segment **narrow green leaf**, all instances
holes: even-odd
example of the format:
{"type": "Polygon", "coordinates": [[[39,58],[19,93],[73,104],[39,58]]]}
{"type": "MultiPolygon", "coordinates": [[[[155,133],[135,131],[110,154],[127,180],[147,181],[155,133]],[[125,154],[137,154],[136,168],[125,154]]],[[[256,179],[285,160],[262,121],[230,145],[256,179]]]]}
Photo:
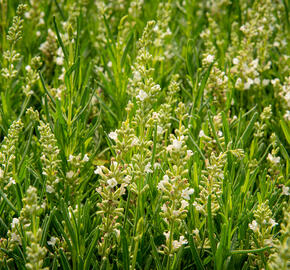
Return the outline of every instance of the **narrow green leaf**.
{"type": "Polygon", "coordinates": [[[210,110],[208,113],[208,116],[211,128],[215,139],[220,150],[220,151],[224,152],[224,151],[223,147],[222,147],[219,139],[217,135],[217,133],[214,126],[210,110]]]}
{"type": "Polygon", "coordinates": [[[189,243],[190,249],[194,260],[197,268],[199,270],[205,270],[205,269],[202,262],[195,244],[194,241],[192,234],[189,230],[185,222],[184,224],[188,234],[187,238],[189,243]]]}
{"type": "Polygon", "coordinates": [[[207,205],[207,211],[208,217],[207,215],[208,230],[210,242],[212,250],[214,255],[216,254],[216,242],[214,236],[213,222],[211,208],[211,195],[209,195],[207,205]]]}
{"type": "Polygon", "coordinates": [[[290,143],[290,132],[289,127],[286,122],[282,119],[280,121],[281,128],[282,127],[283,132],[288,143],[289,145],[290,143]]]}
{"type": "Polygon", "coordinates": [[[163,269],[160,261],[157,248],[154,242],[154,240],[152,234],[150,234],[150,243],[152,248],[151,252],[152,250],[152,255],[154,259],[155,265],[156,263],[156,267],[158,270],[162,270],[163,269]]]}
{"type": "Polygon", "coordinates": [[[54,105],[55,107],[56,105],[55,100],[54,99],[49,92],[46,87],[45,84],[43,77],[40,71],[39,70],[39,74],[42,85],[45,91],[54,105]]]}
{"type": "Polygon", "coordinates": [[[231,138],[230,129],[229,130],[229,125],[228,121],[224,112],[220,113],[222,114],[222,120],[223,124],[222,129],[223,127],[223,132],[225,140],[226,145],[228,145],[229,141],[230,143],[231,138]]]}
{"type": "Polygon", "coordinates": [[[122,254],[123,264],[123,268],[121,269],[128,270],[130,269],[130,264],[129,253],[126,234],[122,228],[120,234],[121,238],[122,254]]]}
{"type": "Polygon", "coordinates": [[[57,37],[57,39],[59,43],[59,44],[61,47],[64,54],[64,58],[66,63],[68,64],[68,54],[61,38],[58,28],[56,21],[56,19],[54,15],[53,17],[53,22],[55,29],[57,37]]]}
{"type": "Polygon", "coordinates": [[[59,249],[61,262],[62,269],[67,270],[71,270],[71,268],[68,260],[65,253],[64,253],[62,249],[59,249]]]}
{"type": "Polygon", "coordinates": [[[11,202],[6,196],[4,192],[3,193],[2,189],[0,189],[0,195],[10,208],[18,215],[19,215],[19,212],[14,206],[11,202]]]}
{"type": "Polygon", "coordinates": [[[194,140],[192,136],[193,135],[189,133],[189,138],[197,150],[200,155],[205,162],[206,159],[201,150],[198,146],[196,142],[194,140]]]}
{"type": "Polygon", "coordinates": [[[90,244],[88,250],[88,251],[85,258],[84,266],[84,270],[86,270],[90,269],[91,265],[91,261],[94,249],[96,248],[96,244],[99,237],[99,229],[96,229],[94,233],[93,239],[90,244]]]}
{"type": "Polygon", "coordinates": [[[258,117],[258,113],[256,111],[253,116],[247,126],[238,142],[237,147],[239,147],[241,142],[243,142],[243,145],[246,145],[248,139],[253,130],[254,126],[255,123],[258,117]]]}
{"type": "Polygon", "coordinates": [[[198,88],[198,89],[194,103],[194,108],[199,108],[202,104],[204,90],[209,76],[210,74],[211,69],[213,65],[213,62],[208,69],[206,71],[203,77],[199,87],[198,88]]]}
{"type": "Polygon", "coordinates": [[[134,39],[134,37],[133,30],[129,36],[128,41],[124,50],[121,60],[121,67],[123,67],[128,53],[134,39]]]}
{"type": "Polygon", "coordinates": [[[54,207],[50,212],[49,217],[48,215],[46,219],[44,219],[43,226],[42,235],[40,243],[41,246],[44,246],[45,245],[48,233],[50,224],[52,220],[52,219],[54,216],[56,210],[54,207]]]}

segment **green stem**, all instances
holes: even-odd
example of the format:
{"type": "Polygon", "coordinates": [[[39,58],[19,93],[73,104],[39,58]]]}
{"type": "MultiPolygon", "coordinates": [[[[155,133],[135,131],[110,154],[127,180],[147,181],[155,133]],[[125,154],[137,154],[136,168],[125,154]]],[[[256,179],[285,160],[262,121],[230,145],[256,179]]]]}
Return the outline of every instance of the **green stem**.
{"type": "Polygon", "coordinates": [[[259,248],[261,249],[247,250],[233,250],[229,253],[232,255],[237,254],[242,254],[255,253],[259,253],[270,249],[273,247],[268,246],[267,247],[259,248]]]}
{"type": "Polygon", "coordinates": [[[139,242],[139,238],[135,243],[134,251],[133,256],[131,268],[133,270],[135,269],[136,262],[138,250],[139,242]]]}

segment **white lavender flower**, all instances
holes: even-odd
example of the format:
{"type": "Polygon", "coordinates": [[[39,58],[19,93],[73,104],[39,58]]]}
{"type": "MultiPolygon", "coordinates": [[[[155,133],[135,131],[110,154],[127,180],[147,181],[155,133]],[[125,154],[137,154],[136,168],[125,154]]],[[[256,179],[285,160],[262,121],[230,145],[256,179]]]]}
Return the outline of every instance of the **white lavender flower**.
{"type": "Polygon", "coordinates": [[[249,224],[249,228],[255,232],[258,232],[259,228],[258,224],[256,220],[253,220],[252,223],[249,224]]]}

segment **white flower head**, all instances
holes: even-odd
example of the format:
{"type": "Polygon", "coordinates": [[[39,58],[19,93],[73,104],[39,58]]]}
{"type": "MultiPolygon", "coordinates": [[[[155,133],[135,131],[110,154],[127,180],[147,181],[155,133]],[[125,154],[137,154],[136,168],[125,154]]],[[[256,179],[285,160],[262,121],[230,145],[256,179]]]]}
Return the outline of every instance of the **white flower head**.
{"type": "Polygon", "coordinates": [[[173,249],[176,250],[178,249],[183,245],[188,243],[186,239],[185,240],[184,236],[180,236],[179,242],[178,240],[174,240],[172,243],[173,249]]]}
{"type": "Polygon", "coordinates": [[[16,184],[15,180],[11,177],[9,179],[9,183],[13,184],[14,186],[16,184]]]}
{"type": "Polygon", "coordinates": [[[180,211],[178,210],[173,210],[172,214],[174,215],[172,216],[178,217],[180,213],[180,211]]]}
{"type": "Polygon", "coordinates": [[[255,82],[250,78],[249,77],[247,81],[244,85],[244,89],[246,90],[250,89],[251,85],[255,82]]]}
{"type": "Polygon", "coordinates": [[[11,227],[12,229],[16,227],[19,223],[19,219],[17,218],[13,218],[11,225],[11,227]]]}
{"type": "Polygon", "coordinates": [[[117,161],[112,161],[111,163],[114,169],[117,169],[119,165],[117,161]]]}
{"type": "Polygon", "coordinates": [[[70,171],[66,173],[66,177],[70,179],[74,176],[74,173],[71,169],[70,171]]]}
{"type": "Polygon", "coordinates": [[[154,92],[156,92],[161,90],[161,88],[159,84],[156,84],[150,89],[154,92]]]}
{"type": "Polygon", "coordinates": [[[117,182],[115,178],[109,178],[111,179],[107,180],[107,184],[112,188],[114,188],[117,184],[117,182]]]}
{"type": "Polygon", "coordinates": [[[115,234],[118,239],[120,236],[120,230],[116,229],[114,229],[115,234]]]}
{"type": "Polygon", "coordinates": [[[109,138],[115,141],[117,140],[117,136],[118,136],[117,132],[113,131],[115,132],[110,132],[108,136],[109,136],[109,138]]]}
{"type": "Polygon", "coordinates": [[[159,168],[161,168],[161,164],[157,162],[155,162],[153,166],[153,167],[155,170],[159,168]]]}
{"type": "Polygon", "coordinates": [[[46,192],[49,193],[53,193],[55,191],[53,187],[49,185],[46,185],[46,192]]]}
{"type": "Polygon", "coordinates": [[[233,58],[233,63],[234,65],[238,65],[239,63],[239,59],[237,58],[233,58]]]}
{"type": "Polygon", "coordinates": [[[257,222],[255,221],[257,220],[253,220],[252,223],[249,224],[249,228],[255,232],[258,232],[259,230],[259,226],[257,222]]]}
{"type": "Polygon", "coordinates": [[[206,136],[203,130],[201,129],[199,133],[199,137],[202,138],[206,138],[206,136]]]}
{"type": "Polygon", "coordinates": [[[252,66],[256,69],[258,67],[259,59],[257,58],[253,60],[251,64],[252,64],[252,66]]]}
{"type": "Polygon", "coordinates": [[[290,195],[289,191],[289,187],[288,187],[284,185],[282,187],[282,191],[281,195],[285,195],[288,196],[290,195]]]}
{"type": "Polygon", "coordinates": [[[145,167],[145,173],[153,173],[152,169],[151,168],[151,162],[148,162],[145,167]]]}
{"type": "Polygon", "coordinates": [[[166,33],[167,35],[171,35],[172,33],[170,29],[171,28],[167,28],[166,33]]]}
{"type": "Polygon", "coordinates": [[[134,137],[131,144],[132,147],[137,145],[139,143],[139,139],[136,137],[134,137]]]}
{"type": "Polygon", "coordinates": [[[170,236],[170,232],[168,231],[169,232],[165,232],[163,233],[166,238],[167,242],[168,241],[170,236]]]}
{"type": "Polygon", "coordinates": [[[132,178],[130,175],[127,175],[125,176],[123,181],[127,184],[129,184],[131,182],[132,178]]]}
{"type": "Polygon", "coordinates": [[[240,28],[240,29],[243,33],[246,29],[246,26],[244,25],[243,24],[240,28]]]}
{"type": "Polygon", "coordinates": [[[280,157],[276,157],[274,156],[270,153],[269,153],[267,158],[271,163],[275,164],[279,164],[280,162],[280,157]]]}
{"type": "Polygon", "coordinates": [[[189,159],[192,155],[193,157],[193,151],[191,150],[187,150],[187,156],[189,159]]]}
{"type": "Polygon", "coordinates": [[[277,86],[280,82],[281,81],[277,78],[273,79],[272,78],[271,83],[272,85],[277,86]]]}
{"type": "Polygon", "coordinates": [[[56,61],[55,59],[56,64],[62,66],[64,63],[64,58],[60,56],[56,57],[56,61]]]}
{"type": "Polygon", "coordinates": [[[101,196],[102,193],[102,188],[101,187],[97,187],[96,190],[101,196]]]}
{"type": "Polygon", "coordinates": [[[286,110],[286,112],[283,116],[286,121],[290,121],[290,111],[288,110],[286,110]]]}
{"type": "Polygon", "coordinates": [[[208,63],[212,63],[214,60],[214,55],[209,54],[206,58],[205,61],[208,63]]]}
{"type": "Polygon", "coordinates": [[[74,158],[74,156],[70,154],[69,157],[68,162],[72,162],[74,158]]]}
{"type": "Polygon", "coordinates": [[[163,128],[162,127],[158,125],[157,128],[157,135],[161,135],[163,132],[163,128]]]}
{"type": "Polygon", "coordinates": [[[136,71],[133,72],[133,76],[134,80],[139,81],[141,80],[141,76],[140,72],[136,70],[136,71]]]}
{"type": "Polygon", "coordinates": [[[165,174],[163,177],[163,180],[169,182],[169,180],[170,180],[168,175],[165,174]]]}
{"type": "Polygon", "coordinates": [[[184,200],[183,200],[181,202],[181,208],[184,209],[190,204],[186,201],[184,200]]]}
{"type": "Polygon", "coordinates": [[[260,78],[259,79],[258,77],[254,79],[254,83],[258,85],[259,85],[261,81],[260,78]]]}
{"type": "Polygon", "coordinates": [[[236,80],[235,87],[239,88],[237,87],[240,87],[242,84],[242,80],[243,79],[239,78],[236,80]]]}
{"type": "Polygon", "coordinates": [[[269,221],[270,226],[271,224],[271,228],[279,224],[277,222],[276,223],[274,219],[270,218],[269,221]]]}
{"type": "Polygon", "coordinates": [[[267,224],[267,220],[265,218],[262,222],[262,224],[266,225],[267,224]]]}
{"type": "Polygon", "coordinates": [[[192,204],[198,212],[201,212],[203,209],[201,205],[195,202],[192,204]]]}
{"type": "Polygon", "coordinates": [[[182,140],[180,140],[174,139],[172,143],[173,148],[177,150],[181,149],[182,145],[183,141],[182,143],[182,140]]]}
{"type": "Polygon", "coordinates": [[[167,208],[166,204],[163,204],[161,208],[162,211],[165,212],[166,212],[168,208],[167,208]]]}
{"type": "Polygon", "coordinates": [[[153,112],[152,115],[153,120],[154,119],[158,119],[160,116],[158,112],[153,112]]]}
{"type": "Polygon", "coordinates": [[[85,162],[88,162],[89,160],[89,158],[87,154],[85,154],[83,158],[84,163],[85,162]]]}
{"type": "Polygon", "coordinates": [[[270,81],[269,79],[263,79],[262,84],[264,86],[265,86],[269,85],[270,81]]]}
{"type": "Polygon", "coordinates": [[[94,173],[100,175],[103,173],[102,170],[102,166],[97,166],[96,171],[95,169],[94,173]]]}
{"type": "Polygon", "coordinates": [[[186,188],[182,191],[182,195],[181,196],[186,200],[190,200],[190,194],[191,196],[194,192],[194,189],[192,188],[186,187],[188,188],[186,188]]]}
{"type": "Polygon", "coordinates": [[[143,101],[148,98],[148,95],[145,91],[141,90],[140,90],[138,95],[135,97],[141,101],[143,101]]]}
{"type": "Polygon", "coordinates": [[[25,68],[26,71],[29,72],[32,70],[30,65],[27,65],[25,68]]]}
{"type": "Polygon", "coordinates": [[[157,188],[159,189],[157,190],[162,190],[162,191],[166,190],[166,185],[170,184],[169,183],[169,179],[168,175],[164,175],[163,180],[161,180],[158,184],[157,188]]]}
{"type": "Polygon", "coordinates": [[[12,234],[11,232],[11,240],[14,242],[18,242],[21,246],[21,237],[17,234],[13,232],[12,234]]]}
{"type": "Polygon", "coordinates": [[[57,238],[52,236],[48,242],[47,240],[47,244],[52,246],[53,248],[55,246],[57,239],[57,238]]]}

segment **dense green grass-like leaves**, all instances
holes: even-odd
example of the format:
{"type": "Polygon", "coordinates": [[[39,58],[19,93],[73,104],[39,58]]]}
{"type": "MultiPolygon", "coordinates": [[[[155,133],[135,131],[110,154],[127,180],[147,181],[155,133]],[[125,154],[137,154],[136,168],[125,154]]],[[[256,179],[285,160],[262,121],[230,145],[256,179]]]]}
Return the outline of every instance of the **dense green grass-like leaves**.
{"type": "Polygon", "coordinates": [[[267,269],[289,269],[289,188],[290,113],[289,102],[290,83],[289,72],[289,4],[283,0],[246,0],[154,1],[70,0],[16,1],[1,0],[0,6],[0,269],[103,269],[107,270],[160,269],[174,270],[181,269],[267,269]]]}

